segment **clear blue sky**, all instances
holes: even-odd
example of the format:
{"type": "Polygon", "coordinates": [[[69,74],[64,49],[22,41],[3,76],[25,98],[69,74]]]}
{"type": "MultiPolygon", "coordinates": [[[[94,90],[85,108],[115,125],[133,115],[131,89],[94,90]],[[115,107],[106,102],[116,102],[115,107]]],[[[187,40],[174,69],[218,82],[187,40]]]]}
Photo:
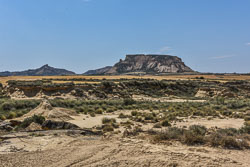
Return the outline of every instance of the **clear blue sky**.
{"type": "Polygon", "coordinates": [[[127,54],[146,53],[151,54],[155,53],[170,54],[181,57],[186,64],[195,70],[203,72],[250,72],[250,0],[0,0],[0,71],[10,70],[8,71],[22,70],[39,67],[46,64],[56,67],[65,68],[74,71],[78,73],[82,73],[89,69],[94,69],[108,65],[112,65],[127,54]]]}

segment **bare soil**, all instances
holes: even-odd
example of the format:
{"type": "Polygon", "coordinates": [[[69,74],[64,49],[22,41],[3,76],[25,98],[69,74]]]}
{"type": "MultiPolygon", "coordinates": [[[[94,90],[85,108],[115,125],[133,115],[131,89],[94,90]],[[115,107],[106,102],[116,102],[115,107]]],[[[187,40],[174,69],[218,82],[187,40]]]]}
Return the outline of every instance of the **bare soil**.
{"type": "Polygon", "coordinates": [[[234,167],[241,166],[245,167],[249,166],[250,150],[228,150],[203,146],[189,146],[183,145],[177,142],[172,142],[164,144],[152,144],[149,140],[145,140],[145,136],[141,136],[138,138],[123,138],[119,136],[106,138],[95,136],[83,136],[76,134],[69,135],[64,131],[52,131],[48,132],[43,132],[45,136],[32,136],[27,133],[23,133],[15,134],[20,137],[4,140],[0,146],[0,166],[9,167],[20,166],[31,167],[36,166],[51,167],[84,166],[91,167],[95,166],[110,167],[122,167],[133,166],[137,167],[148,166],[182,166],[186,167],[207,166],[215,166],[234,167]]]}

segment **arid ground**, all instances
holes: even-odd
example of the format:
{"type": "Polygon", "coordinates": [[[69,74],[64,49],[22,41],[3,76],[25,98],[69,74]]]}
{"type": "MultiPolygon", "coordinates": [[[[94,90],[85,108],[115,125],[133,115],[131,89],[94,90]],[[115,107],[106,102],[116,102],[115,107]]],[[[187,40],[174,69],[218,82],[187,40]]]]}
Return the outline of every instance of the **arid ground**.
{"type": "Polygon", "coordinates": [[[0,166],[22,166],[26,167],[31,166],[110,166],[167,166],[171,167],[182,166],[221,166],[230,167],[243,166],[248,167],[250,160],[250,87],[249,76],[245,75],[241,76],[193,75],[179,75],[177,76],[90,76],[26,77],[1,77],[0,79],[3,84],[0,89],[0,166]]]}

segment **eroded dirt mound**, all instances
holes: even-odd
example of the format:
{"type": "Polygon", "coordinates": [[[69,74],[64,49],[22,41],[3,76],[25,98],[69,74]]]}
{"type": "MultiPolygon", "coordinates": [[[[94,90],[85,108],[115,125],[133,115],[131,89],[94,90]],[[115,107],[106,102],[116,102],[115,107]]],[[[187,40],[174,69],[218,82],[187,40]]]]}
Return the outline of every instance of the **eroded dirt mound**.
{"type": "Polygon", "coordinates": [[[32,122],[26,129],[28,131],[33,131],[42,130],[42,129],[41,125],[40,125],[36,123],[32,122]]]}
{"type": "Polygon", "coordinates": [[[46,100],[43,100],[39,106],[32,110],[31,111],[20,118],[17,119],[20,120],[24,120],[26,118],[32,117],[34,115],[40,115],[45,117],[46,119],[56,121],[68,121],[73,119],[72,116],[77,116],[77,113],[73,110],[62,108],[52,107],[50,103],[46,100]]]}

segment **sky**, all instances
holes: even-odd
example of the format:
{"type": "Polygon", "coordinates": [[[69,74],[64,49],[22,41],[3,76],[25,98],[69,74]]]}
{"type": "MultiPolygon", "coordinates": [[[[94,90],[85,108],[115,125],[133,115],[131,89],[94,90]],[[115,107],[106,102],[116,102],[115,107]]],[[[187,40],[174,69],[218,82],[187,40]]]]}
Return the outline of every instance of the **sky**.
{"type": "Polygon", "coordinates": [[[250,0],[0,0],[0,71],[18,71],[37,68],[45,64],[55,67],[68,69],[80,74],[90,69],[95,69],[109,65],[113,65],[121,59],[124,59],[126,54],[167,54],[180,57],[185,63],[193,69],[200,72],[236,72],[243,73],[250,72],[250,0]]]}

